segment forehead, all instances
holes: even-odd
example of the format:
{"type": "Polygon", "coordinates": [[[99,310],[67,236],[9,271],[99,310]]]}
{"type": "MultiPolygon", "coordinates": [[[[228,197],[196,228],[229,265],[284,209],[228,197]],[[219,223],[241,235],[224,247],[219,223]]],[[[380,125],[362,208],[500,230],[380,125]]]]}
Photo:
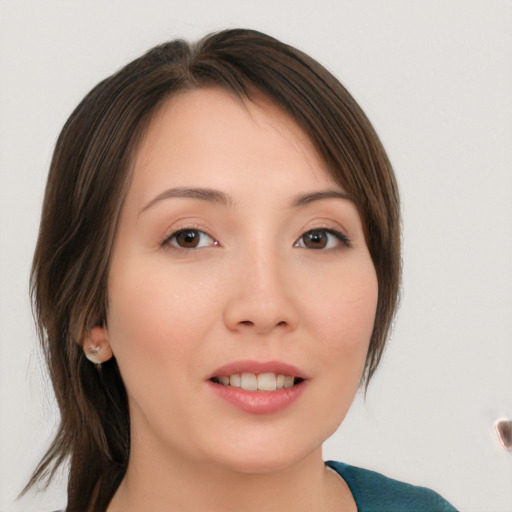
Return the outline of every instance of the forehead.
{"type": "Polygon", "coordinates": [[[232,192],[238,186],[250,190],[261,188],[262,181],[269,187],[292,193],[294,189],[321,187],[327,183],[335,184],[309,137],[288,114],[261,94],[252,100],[242,99],[234,94],[219,88],[207,88],[180,93],[167,100],[154,114],[135,154],[132,182],[129,194],[140,205],[170,186],[209,187],[232,192]]]}
{"type": "Polygon", "coordinates": [[[251,99],[238,96],[234,93],[219,87],[207,87],[179,92],[166,100],[153,115],[142,144],[148,144],[148,139],[160,136],[164,130],[165,134],[195,133],[200,136],[206,131],[211,138],[218,137],[230,132],[230,128],[236,124],[238,132],[242,125],[246,128],[256,128],[274,130],[299,146],[307,146],[309,150],[314,151],[313,145],[310,139],[292,118],[289,114],[262,93],[257,92],[251,95],[251,99]],[[212,128],[219,128],[218,132],[212,132],[212,128]]]}

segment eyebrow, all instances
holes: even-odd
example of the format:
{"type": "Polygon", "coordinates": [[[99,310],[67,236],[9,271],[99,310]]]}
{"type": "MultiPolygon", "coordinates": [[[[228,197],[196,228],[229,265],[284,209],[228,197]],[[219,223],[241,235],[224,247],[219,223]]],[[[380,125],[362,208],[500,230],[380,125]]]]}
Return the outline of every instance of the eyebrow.
{"type": "MultiPolygon", "coordinates": [[[[176,187],[168,189],[158,195],[150,201],[140,210],[139,215],[146,211],[155,204],[161,201],[174,198],[189,198],[202,200],[207,202],[219,204],[225,206],[234,206],[234,201],[230,196],[223,192],[218,190],[207,188],[176,187]]],[[[339,190],[328,190],[302,194],[293,200],[291,204],[294,208],[307,205],[316,201],[333,198],[347,200],[353,202],[349,194],[339,190]]]]}
{"type": "Polygon", "coordinates": [[[197,188],[177,187],[168,189],[158,195],[150,201],[140,210],[139,215],[160,201],[173,198],[189,198],[202,200],[207,202],[220,204],[226,206],[234,204],[232,200],[226,193],[214,189],[206,188],[197,188]]]}
{"type": "Polygon", "coordinates": [[[310,203],[321,200],[334,198],[346,200],[353,202],[353,200],[349,194],[340,190],[325,190],[327,191],[322,191],[304,194],[297,197],[292,203],[292,207],[298,207],[310,204],[310,203]]]}

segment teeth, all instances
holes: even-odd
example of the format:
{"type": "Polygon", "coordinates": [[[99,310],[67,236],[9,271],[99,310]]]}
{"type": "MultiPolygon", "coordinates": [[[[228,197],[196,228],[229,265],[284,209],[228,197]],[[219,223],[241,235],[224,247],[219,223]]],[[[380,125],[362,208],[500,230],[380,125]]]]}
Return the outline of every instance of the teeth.
{"type": "Polygon", "coordinates": [[[241,388],[245,390],[257,390],[258,388],[257,378],[255,374],[247,373],[242,373],[241,376],[241,388]]]}
{"type": "Polygon", "coordinates": [[[294,377],[288,376],[286,376],[284,380],[284,388],[289,388],[293,386],[294,382],[294,377]]]}
{"type": "Polygon", "coordinates": [[[219,382],[224,385],[229,385],[230,383],[230,378],[226,376],[223,376],[219,377],[219,382]]]}
{"type": "Polygon", "coordinates": [[[273,391],[277,389],[289,388],[293,386],[295,379],[293,376],[277,375],[273,373],[263,373],[258,375],[246,372],[241,374],[235,374],[228,376],[220,376],[216,378],[217,382],[222,385],[243,388],[241,389],[252,391],[258,390],[267,391],[273,391]]]}
{"type": "Polygon", "coordinates": [[[228,381],[226,385],[228,385],[228,384],[234,387],[241,387],[241,378],[239,374],[235,374],[228,377],[227,376],[227,381],[228,381]]]}
{"type": "Polygon", "coordinates": [[[274,391],[276,388],[276,378],[275,374],[271,373],[264,373],[257,376],[257,385],[259,390],[274,391]]]}

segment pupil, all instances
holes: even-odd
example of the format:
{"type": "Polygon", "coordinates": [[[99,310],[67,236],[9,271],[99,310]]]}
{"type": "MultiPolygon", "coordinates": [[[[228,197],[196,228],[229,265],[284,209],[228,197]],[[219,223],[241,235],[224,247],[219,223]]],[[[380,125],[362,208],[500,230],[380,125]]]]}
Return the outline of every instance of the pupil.
{"type": "Polygon", "coordinates": [[[327,240],[325,233],[321,231],[312,231],[307,234],[306,242],[306,246],[314,248],[321,248],[325,247],[327,240]]]}
{"type": "Polygon", "coordinates": [[[194,247],[197,245],[199,237],[198,236],[196,231],[184,231],[177,235],[177,240],[179,245],[183,247],[194,247]]]}

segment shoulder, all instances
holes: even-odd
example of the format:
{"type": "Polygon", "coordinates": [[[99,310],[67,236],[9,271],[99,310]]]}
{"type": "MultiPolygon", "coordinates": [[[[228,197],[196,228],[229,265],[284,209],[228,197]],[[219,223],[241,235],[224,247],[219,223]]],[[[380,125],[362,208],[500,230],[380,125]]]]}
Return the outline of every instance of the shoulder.
{"type": "Polygon", "coordinates": [[[456,512],[455,508],[435,492],[429,489],[412,485],[389,478],[379,473],[334,461],[327,461],[326,465],[337,472],[346,482],[352,493],[360,512],[456,512]]]}

